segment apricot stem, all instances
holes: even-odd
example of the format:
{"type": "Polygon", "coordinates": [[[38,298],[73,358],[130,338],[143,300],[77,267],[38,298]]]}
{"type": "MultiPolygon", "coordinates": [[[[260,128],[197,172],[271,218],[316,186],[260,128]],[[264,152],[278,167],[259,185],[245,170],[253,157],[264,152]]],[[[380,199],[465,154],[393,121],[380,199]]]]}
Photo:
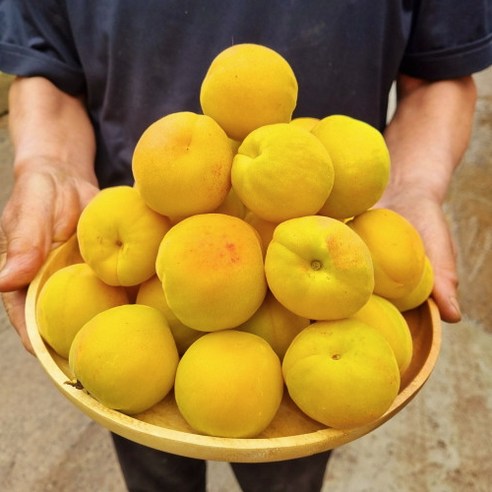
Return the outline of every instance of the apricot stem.
{"type": "Polygon", "coordinates": [[[312,260],[311,264],[311,268],[316,271],[320,270],[322,267],[322,262],[319,260],[312,260]]]}

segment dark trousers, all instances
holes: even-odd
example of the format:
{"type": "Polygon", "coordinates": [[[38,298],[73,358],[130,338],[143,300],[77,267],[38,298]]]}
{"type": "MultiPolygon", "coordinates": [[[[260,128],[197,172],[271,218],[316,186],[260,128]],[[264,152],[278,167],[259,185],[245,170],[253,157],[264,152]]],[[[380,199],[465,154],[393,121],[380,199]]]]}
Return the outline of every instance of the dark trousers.
{"type": "MultiPolygon", "coordinates": [[[[183,457],[162,452],[140,445],[112,433],[114,445],[129,492],[206,492],[206,461],[183,457]]],[[[320,492],[323,483],[323,479],[330,454],[330,451],[302,458],[277,462],[259,463],[230,463],[239,484],[244,492],[320,492]]]]}

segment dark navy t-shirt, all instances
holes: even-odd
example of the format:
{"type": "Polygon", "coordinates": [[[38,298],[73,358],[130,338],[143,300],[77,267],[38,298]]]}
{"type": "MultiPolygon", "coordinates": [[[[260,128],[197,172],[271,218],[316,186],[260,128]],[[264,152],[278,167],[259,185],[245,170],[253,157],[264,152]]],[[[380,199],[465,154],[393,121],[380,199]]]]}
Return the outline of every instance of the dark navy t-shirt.
{"type": "Polygon", "coordinates": [[[492,61],[492,0],[180,0],[149,0],[142,2],[131,0],[0,0],[0,70],[24,76],[43,75],[69,94],[86,96],[88,109],[96,130],[98,145],[96,169],[101,186],[131,182],[131,156],[137,139],[149,124],[168,113],[179,111],[200,111],[199,96],[201,82],[211,61],[220,51],[233,44],[248,42],[260,43],[273,48],[285,57],[295,72],[299,86],[298,104],[294,116],[322,117],[335,113],[348,115],[364,120],[382,130],[385,126],[389,91],[398,72],[425,79],[433,80],[467,75],[487,67],[492,61]]]}

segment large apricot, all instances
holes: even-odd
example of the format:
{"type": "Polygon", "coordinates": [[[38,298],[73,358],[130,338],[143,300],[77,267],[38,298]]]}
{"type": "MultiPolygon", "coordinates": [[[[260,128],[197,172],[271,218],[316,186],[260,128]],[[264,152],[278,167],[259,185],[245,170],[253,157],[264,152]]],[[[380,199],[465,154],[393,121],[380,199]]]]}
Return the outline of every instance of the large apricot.
{"type": "Polygon", "coordinates": [[[283,392],[283,381],[280,360],[266,341],[254,334],[233,330],[225,330],[220,332],[208,333],[194,342],[181,359],[176,373],[175,386],[175,397],[179,410],[191,427],[200,432],[215,436],[240,438],[256,436],[268,426],[274,417],[281,403],[283,392]]]}
{"type": "Polygon", "coordinates": [[[158,309],[141,305],[125,305],[112,308],[98,314],[85,324],[77,334],[72,344],[69,355],[69,365],[77,380],[89,394],[106,406],[127,414],[134,414],[145,411],[163,399],[172,388],[178,362],[178,353],[171,332],[164,316],[158,309]]]}
{"type": "Polygon", "coordinates": [[[169,217],[184,217],[199,213],[212,212],[224,201],[230,188],[230,171],[233,155],[231,144],[223,129],[211,118],[207,116],[185,111],[169,114],[152,123],[142,134],[135,147],[132,160],[132,168],[136,186],[149,207],[158,212],[169,217]]]}
{"type": "Polygon", "coordinates": [[[294,402],[310,417],[328,426],[343,429],[352,428],[368,424],[382,416],[390,407],[398,393],[400,385],[400,374],[397,362],[390,345],[381,333],[371,326],[354,319],[345,319],[334,321],[318,321],[306,328],[294,339],[283,360],[283,374],[288,391],[294,402]]]}
{"type": "Polygon", "coordinates": [[[249,318],[263,302],[266,292],[262,250],[259,237],[254,228],[243,220],[236,217],[224,214],[211,213],[191,216],[174,225],[165,236],[160,246],[156,263],[156,273],[161,280],[169,307],[177,318],[188,327],[203,331],[214,331],[238,326],[249,318]]]}
{"type": "Polygon", "coordinates": [[[402,312],[408,311],[417,307],[423,303],[431,296],[434,285],[434,272],[432,266],[428,257],[426,256],[422,275],[415,288],[402,297],[391,299],[391,302],[402,312]]]}
{"type": "Polygon", "coordinates": [[[217,121],[230,137],[241,142],[251,132],[257,128],[268,124],[289,122],[297,102],[298,86],[294,72],[287,61],[277,52],[265,46],[251,43],[244,43],[231,46],[217,55],[210,65],[201,85],[200,94],[200,101],[203,112],[217,121]]]}
{"type": "Polygon", "coordinates": [[[316,320],[341,319],[352,315],[366,303],[373,291],[374,285],[374,273],[369,249],[359,236],[342,222],[332,218],[321,216],[305,216],[284,221],[275,228],[273,238],[268,246],[265,261],[265,272],[270,289],[275,296],[286,308],[300,316],[316,320]]]}
{"type": "Polygon", "coordinates": [[[389,300],[377,295],[372,295],[367,303],[351,317],[357,319],[377,329],[387,340],[390,344],[397,360],[400,371],[402,376],[410,364],[413,354],[413,342],[411,332],[407,322],[401,313],[389,300]]]}
{"type": "Polygon", "coordinates": [[[375,279],[374,293],[389,299],[400,298],[410,293],[418,284],[423,274],[426,254],[423,242],[417,230],[406,218],[393,210],[381,208],[382,209],[372,209],[362,213],[347,223],[366,243],[370,251],[373,262],[375,279]]]}
{"type": "Polygon", "coordinates": [[[290,218],[316,214],[325,202],[331,191],[334,179],[334,169],[328,152],[318,138],[299,126],[285,123],[263,126],[253,131],[245,138],[233,160],[231,171],[232,187],[247,208],[263,219],[277,223],[290,218]]]}
{"type": "Polygon", "coordinates": [[[111,286],[103,282],[86,263],[77,263],[62,268],[51,275],[40,290],[36,305],[36,318],[40,334],[47,343],[62,357],[68,358],[70,347],[77,332],[95,315],[112,307],[128,303],[128,297],[125,289],[117,286],[111,286]]]}
{"type": "Polygon", "coordinates": [[[382,195],[389,181],[390,165],[390,155],[382,134],[375,128],[360,120],[343,115],[331,115],[316,123],[312,129],[312,133],[319,138],[330,154],[335,172],[335,178],[333,188],[331,192],[319,213],[335,218],[344,219],[360,214],[374,205],[382,195]]]}
{"type": "Polygon", "coordinates": [[[160,242],[171,225],[170,220],[148,207],[137,190],[129,186],[116,186],[104,189],[92,198],[80,216],[77,227],[77,236],[81,254],[84,260],[106,284],[117,286],[132,286],[137,285],[155,275],[155,260],[160,242]]]}

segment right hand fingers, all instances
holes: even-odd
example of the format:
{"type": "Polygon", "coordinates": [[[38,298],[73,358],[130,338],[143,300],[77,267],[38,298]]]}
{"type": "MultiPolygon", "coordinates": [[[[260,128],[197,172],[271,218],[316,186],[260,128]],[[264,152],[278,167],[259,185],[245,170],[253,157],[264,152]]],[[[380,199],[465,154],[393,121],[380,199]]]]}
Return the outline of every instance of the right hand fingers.
{"type": "Polygon", "coordinates": [[[52,173],[31,173],[19,177],[15,184],[11,196],[4,209],[2,216],[2,227],[6,240],[6,262],[0,273],[0,292],[13,291],[27,286],[33,279],[52,248],[69,239],[76,229],[77,221],[83,207],[97,191],[96,187],[84,181],[78,181],[62,176],[57,176],[52,173]]]}
{"type": "Polygon", "coordinates": [[[35,194],[30,196],[28,187],[21,185],[14,187],[12,195],[6,205],[2,215],[2,229],[4,236],[4,253],[6,257],[5,263],[0,273],[0,291],[4,292],[17,290],[26,286],[34,277],[48,253],[51,241],[50,232],[49,216],[46,209],[50,199],[49,195],[44,204],[40,204],[35,194]],[[29,210],[25,209],[30,205],[29,210]]]}
{"type": "MultiPolygon", "coordinates": [[[[25,287],[20,289],[2,293],[1,295],[5,311],[11,323],[16,330],[21,340],[23,345],[27,351],[34,355],[34,351],[28,337],[25,319],[25,303],[27,288],[25,287]]],[[[0,274],[3,274],[4,278],[7,278],[7,285],[9,285],[8,278],[10,274],[6,262],[7,240],[2,230],[0,228],[0,274]]]]}
{"type": "Polygon", "coordinates": [[[68,240],[75,231],[79,215],[83,207],[98,190],[92,183],[63,176],[57,176],[55,171],[54,172],[32,173],[18,177],[10,198],[5,207],[1,218],[3,235],[0,246],[0,254],[4,257],[3,266],[0,270],[0,292],[4,292],[2,297],[10,320],[19,334],[27,350],[32,351],[26,332],[24,309],[27,286],[33,279],[42,265],[51,249],[61,242],[68,240]]]}

